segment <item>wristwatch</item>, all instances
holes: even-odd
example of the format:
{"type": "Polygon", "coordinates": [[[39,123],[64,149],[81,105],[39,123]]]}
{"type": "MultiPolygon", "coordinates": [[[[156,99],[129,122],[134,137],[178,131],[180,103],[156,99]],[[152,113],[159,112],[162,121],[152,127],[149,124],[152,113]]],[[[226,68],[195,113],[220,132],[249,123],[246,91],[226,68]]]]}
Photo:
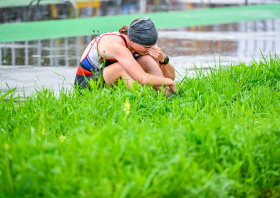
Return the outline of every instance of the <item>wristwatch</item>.
{"type": "Polygon", "coordinates": [[[164,62],[161,62],[159,61],[160,64],[164,64],[165,65],[169,63],[169,57],[167,55],[164,60],[164,62]]]}

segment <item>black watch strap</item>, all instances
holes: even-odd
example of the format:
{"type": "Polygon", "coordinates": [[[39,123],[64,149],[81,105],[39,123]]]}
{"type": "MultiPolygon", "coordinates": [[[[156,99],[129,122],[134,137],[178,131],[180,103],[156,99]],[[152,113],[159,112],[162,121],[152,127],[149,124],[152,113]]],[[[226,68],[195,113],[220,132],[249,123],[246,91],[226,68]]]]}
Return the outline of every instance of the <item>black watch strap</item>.
{"type": "Polygon", "coordinates": [[[167,55],[164,60],[164,62],[161,62],[159,61],[160,64],[164,64],[165,65],[169,63],[169,57],[167,55]]]}

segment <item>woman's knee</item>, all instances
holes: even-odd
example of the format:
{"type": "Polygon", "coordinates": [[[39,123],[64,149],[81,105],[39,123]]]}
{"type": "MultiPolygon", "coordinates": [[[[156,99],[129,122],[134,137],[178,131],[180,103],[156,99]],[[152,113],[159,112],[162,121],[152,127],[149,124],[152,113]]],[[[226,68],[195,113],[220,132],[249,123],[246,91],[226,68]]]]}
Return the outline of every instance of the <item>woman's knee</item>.
{"type": "Polygon", "coordinates": [[[142,56],[137,59],[137,61],[143,69],[144,71],[153,75],[159,76],[160,77],[164,77],[163,73],[158,62],[153,58],[149,55],[144,55],[146,56],[142,56]]]}
{"type": "Polygon", "coordinates": [[[103,71],[103,75],[104,79],[107,84],[110,84],[116,81],[117,79],[122,78],[126,76],[128,76],[128,74],[122,66],[118,63],[115,63],[111,65],[106,67],[103,71]]]}
{"type": "Polygon", "coordinates": [[[136,58],[137,62],[141,65],[141,68],[142,66],[144,70],[150,68],[152,66],[159,66],[159,65],[154,58],[153,58],[149,55],[146,55],[142,56],[137,59],[136,58]]]}

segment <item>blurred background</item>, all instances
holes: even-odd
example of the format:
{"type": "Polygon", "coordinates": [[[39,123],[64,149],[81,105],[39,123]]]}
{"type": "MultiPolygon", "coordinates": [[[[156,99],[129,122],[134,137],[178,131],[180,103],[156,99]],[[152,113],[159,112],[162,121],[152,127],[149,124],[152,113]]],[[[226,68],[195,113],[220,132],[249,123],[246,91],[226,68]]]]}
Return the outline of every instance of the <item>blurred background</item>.
{"type": "MultiPolygon", "coordinates": [[[[231,23],[214,23],[211,25],[196,25],[184,27],[168,29],[159,28],[159,39],[158,44],[162,49],[170,58],[173,64],[180,75],[185,75],[186,69],[191,70],[196,66],[204,69],[208,69],[210,65],[220,64],[227,65],[236,62],[247,62],[260,59],[262,54],[267,55],[275,53],[279,55],[280,37],[280,17],[271,16],[262,20],[242,21],[231,23]]],[[[191,10],[206,10],[227,7],[241,7],[256,5],[280,4],[280,0],[99,0],[0,0],[0,28],[10,24],[26,24],[26,22],[37,22],[53,20],[65,20],[75,18],[99,18],[105,16],[140,14],[159,12],[166,13],[167,18],[170,13],[191,10]]],[[[14,65],[22,73],[28,70],[25,66],[31,67],[36,76],[42,78],[46,77],[46,72],[48,67],[63,67],[63,74],[69,68],[69,74],[68,78],[72,81],[81,56],[84,50],[90,41],[95,38],[98,33],[97,31],[91,35],[83,35],[72,37],[63,37],[35,40],[26,40],[10,42],[0,42],[0,75],[1,83],[6,82],[13,83],[13,77],[9,76],[9,72],[5,72],[14,65]],[[38,67],[42,68],[35,71],[33,67],[38,67]],[[41,75],[40,71],[45,71],[41,75]],[[46,70],[42,70],[43,66],[46,70]]]]}
{"type": "Polygon", "coordinates": [[[101,1],[95,0],[0,0],[0,24],[32,21],[53,20],[71,18],[79,18],[104,16],[113,15],[118,15],[142,13],[158,12],[167,11],[188,10],[206,8],[247,5],[280,3],[280,0],[99,0],[101,1]]]}

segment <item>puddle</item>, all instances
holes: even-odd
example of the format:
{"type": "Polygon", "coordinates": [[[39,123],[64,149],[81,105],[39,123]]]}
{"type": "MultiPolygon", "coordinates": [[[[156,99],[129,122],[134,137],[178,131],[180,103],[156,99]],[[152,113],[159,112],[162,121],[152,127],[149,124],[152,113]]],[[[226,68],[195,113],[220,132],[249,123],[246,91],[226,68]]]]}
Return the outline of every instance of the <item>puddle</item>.
{"type": "Polygon", "coordinates": [[[177,71],[184,76],[186,68],[193,69],[194,65],[205,69],[218,64],[229,66],[231,63],[248,62],[252,61],[253,57],[257,61],[261,59],[263,53],[266,57],[270,53],[274,54],[275,53],[280,54],[280,19],[272,19],[270,20],[243,22],[228,24],[223,24],[208,26],[201,26],[184,28],[180,28],[169,30],[163,30],[159,32],[159,45],[163,47],[165,53],[171,56],[171,60],[177,71]]]}

